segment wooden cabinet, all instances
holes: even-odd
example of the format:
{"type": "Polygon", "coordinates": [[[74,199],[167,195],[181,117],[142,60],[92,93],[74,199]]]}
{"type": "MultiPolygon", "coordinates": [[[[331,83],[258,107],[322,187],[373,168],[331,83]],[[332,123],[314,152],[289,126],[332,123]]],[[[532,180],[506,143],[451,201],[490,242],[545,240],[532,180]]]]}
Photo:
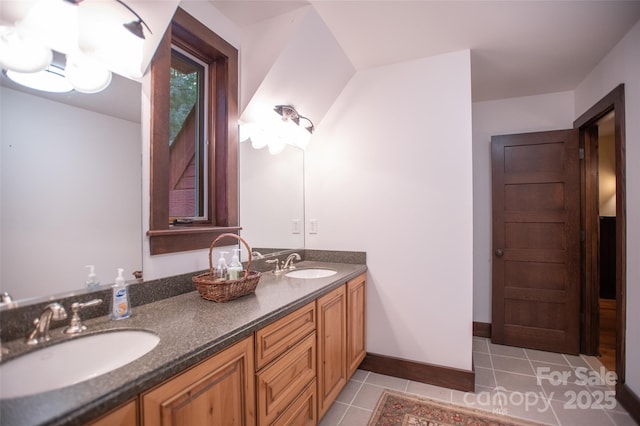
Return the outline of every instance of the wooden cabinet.
{"type": "Polygon", "coordinates": [[[366,319],[365,315],[366,299],[366,274],[362,274],[354,279],[347,282],[347,339],[347,358],[348,362],[347,377],[350,378],[364,359],[366,355],[366,319]]]}
{"type": "Polygon", "coordinates": [[[309,426],[316,425],[337,397],[366,355],[365,333],[366,275],[362,274],[314,301],[257,331],[250,336],[141,395],[139,399],[133,400],[94,421],[90,426],[135,426],[139,424],[150,426],[210,425],[214,426],[237,425],[309,426]]]}
{"type": "Polygon", "coordinates": [[[324,415],[347,382],[347,306],[345,284],[317,299],[318,323],[317,329],[318,339],[318,375],[317,379],[318,395],[318,410],[320,419],[324,415]]]}
{"type": "Polygon", "coordinates": [[[317,421],[315,393],[316,363],[316,315],[315,304],[313,302],[283,318],[256,332],[256,363],[257,369],[256,382],[258,425],[292,425],[315,425],[317,421]]]}
{"type": "Polygon", "coordinates": [[[362,274],[317,300],[318,322],[317,330],[318,338],[318,368],[317,385],[319,418],[321,419],[354,373],[366,355],[366,345],[365,340],[366,274],[362,274]]]}
{"type": "Polygon", "coordinates": [[[137,426],[138,422],[137,399],[135,399],[113,410],[101,417],[89,423],[89,426],[137,426]]]}
{"type": "Polygon", "coordinates": [[[153,426],[208,425],[214,426],[233,425],[255,425],[254,359],[253,336],[250,336],[142,395],[143,425],[153,426]]]}

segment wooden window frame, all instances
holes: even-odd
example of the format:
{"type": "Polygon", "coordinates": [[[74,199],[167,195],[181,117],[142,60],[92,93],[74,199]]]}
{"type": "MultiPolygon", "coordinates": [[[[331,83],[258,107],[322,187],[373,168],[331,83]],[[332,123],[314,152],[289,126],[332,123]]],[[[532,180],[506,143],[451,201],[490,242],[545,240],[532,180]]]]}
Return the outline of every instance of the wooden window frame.
{"type": "MultiPolygon", "coordinates": [[[[148,233],[152,255],[208,248],[213,240],[223,233],[236,233],[240,230],[238,208],[238,50],[182,9],[178,9],[158,48],[151,64],[150,119],[151,134],[150,139],[151,150],[150,173],[150,225],[148,233]],[[209,63],[210,70],[209,83],[210,96],[208,116],[208,172],[207,177],[209,192],[206,221],[199,221],[189,225],[170,225],[169,220],[169,99],[171,44],[177,45],[209,63]]],[[[235,240],[229,239],[228,245],[236,244],[235,240]]]]}

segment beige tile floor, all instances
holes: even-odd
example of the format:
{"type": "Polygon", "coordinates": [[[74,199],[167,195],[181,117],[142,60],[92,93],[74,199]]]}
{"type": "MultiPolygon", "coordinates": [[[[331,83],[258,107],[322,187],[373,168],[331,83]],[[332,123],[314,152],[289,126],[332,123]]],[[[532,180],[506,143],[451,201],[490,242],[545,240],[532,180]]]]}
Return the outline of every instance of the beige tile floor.
{"type": "Polygon", "coordinates": [[[474,337],[473,353],[476,376],[476,393],[467,393],[359,370],[354,375],[321,422],[321,426],[366,426],[377,401],[385,388],[488,410],[498,411],[511,416],[535,421],[544,424],[562,426],[584,426],[637,425],[613,397],[614,387],[601,382],[601,364],[596,357],[566,355],[492,344],[488,339],[474,337]]]}

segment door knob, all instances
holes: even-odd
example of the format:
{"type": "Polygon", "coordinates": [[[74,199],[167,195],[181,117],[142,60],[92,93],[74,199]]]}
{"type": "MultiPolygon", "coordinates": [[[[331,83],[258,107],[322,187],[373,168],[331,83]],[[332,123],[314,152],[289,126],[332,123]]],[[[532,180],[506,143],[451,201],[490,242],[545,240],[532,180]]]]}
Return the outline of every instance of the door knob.
{"type": "Polygon", "coordinates": [[[495,250],[495,255],[498,257],[502,257],[504,254],[504,250],[499,248],[495,250]]]}

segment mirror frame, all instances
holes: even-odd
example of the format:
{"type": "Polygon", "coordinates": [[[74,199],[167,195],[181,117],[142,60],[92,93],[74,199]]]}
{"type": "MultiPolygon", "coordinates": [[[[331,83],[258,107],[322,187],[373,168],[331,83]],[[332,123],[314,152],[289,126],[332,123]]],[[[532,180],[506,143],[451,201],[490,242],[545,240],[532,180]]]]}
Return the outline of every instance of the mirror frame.
{"type": "MultiPolygon", "coordinates": [[[[151,189],[149,238],[151,255],[207,248],[216,237],[224,233],[236,233],[240,230],[238,208],[238,50],[179,7],[160,44],[151,65],[151,166],[150,177],[151,189]],[[187,225],[170,225],[168,212],[169,200],[169,97],[171,50],[172,42],[205,55],[210,67],[215,67],[215,76],[210,79],[213,100],[209,106],[209,168],[207,177],[209,186],[208,220],[187,225]]],[[[229,246],[236,242],[229,239],[229,246]]]]}

